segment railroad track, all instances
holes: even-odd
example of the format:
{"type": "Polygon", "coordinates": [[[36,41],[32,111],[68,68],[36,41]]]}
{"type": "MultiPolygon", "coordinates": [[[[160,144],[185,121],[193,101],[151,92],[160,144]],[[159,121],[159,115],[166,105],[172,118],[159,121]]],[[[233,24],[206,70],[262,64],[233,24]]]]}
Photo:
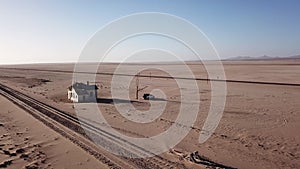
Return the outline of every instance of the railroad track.
{"type": "Polygon", "coordinates": [[[26,111],[49,127],[51,128],[63,136],[67,138],[103,163],[106,164],[111,168],[117,169],[122,168],[141,168],[145,169],[160,168],[187,168],[182,164],[176,163],[154,154],[140,147],[106,131],[89,123],[89,122],[80,120],[76,117],[39,101],[20,92],[6,86],[0,83],[0,94],[4,96],[26,111]],[[111,149],[116,149],[128,156],[139,157],[142,155],[154,156],[149,159],[137,158],[132,158],[116,156],[106,151],[95,144],[92,140],[94,141],[103,143],[111,149]]]}

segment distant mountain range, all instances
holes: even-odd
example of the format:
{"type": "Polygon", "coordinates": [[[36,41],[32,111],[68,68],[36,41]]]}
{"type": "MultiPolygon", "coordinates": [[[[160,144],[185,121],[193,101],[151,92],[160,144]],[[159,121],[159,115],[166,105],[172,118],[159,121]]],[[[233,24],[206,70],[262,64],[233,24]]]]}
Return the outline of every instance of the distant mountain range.
{"type": "Polygon", "coordinates": [[[300,59],[300,55],[289,56],[285,57],[281,57],[275,56],[277,57],[268,56],[264,55],[264,56],[255,57],[247,56],[241,56],[233,57],[225,59],[223,60],[228,60],[232,61],[237,60],[235,61],[248,60],[278,60],[293,59],[300,59]]]}

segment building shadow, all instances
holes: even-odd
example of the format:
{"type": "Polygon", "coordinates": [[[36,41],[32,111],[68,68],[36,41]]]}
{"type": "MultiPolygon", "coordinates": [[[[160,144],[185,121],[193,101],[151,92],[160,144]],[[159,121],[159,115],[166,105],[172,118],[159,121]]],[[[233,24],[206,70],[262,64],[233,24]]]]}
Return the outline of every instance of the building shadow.
{"type": "Polygon", "coordinates": [[[155,99],[150,99],[148,100],[155,101],[168,101],[168,100],[161,98],[153,98],[155,99]]]}
{"type": "Polygon", "coordinates": [[[139,103],[139,101],[131,100],[124,99],[120,99],[104,98],[97,98],[97,103],[112,104],[127,103],[139,103]]]}

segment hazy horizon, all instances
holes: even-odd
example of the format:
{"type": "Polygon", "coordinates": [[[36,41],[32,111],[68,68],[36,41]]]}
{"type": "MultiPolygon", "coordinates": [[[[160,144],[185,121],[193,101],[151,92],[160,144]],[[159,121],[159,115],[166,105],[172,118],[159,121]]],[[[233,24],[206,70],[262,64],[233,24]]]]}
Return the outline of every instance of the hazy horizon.
{"type": "MultiPolygon", "coordinates": [[[[88,40],[101,28],[112,21],[125,16],[141,12],[159,12],[174,15],[182,18],[190,22],[199,28],[209,39],[216,49],[221,59],[225,59],[240,56],[247,56],[256,57],[265,55],[275,57],[279,56],[284,57],[299,55],[300,51],[298,44],[300,44],[300,24],[297,17],[300,16],[300,2],[295,0],[285,1],[238,1],[232,0],[224,2],[216,1],[173,1],[170,3],[163,1],[148,2],[146,1],[116,1],[112,2],[104,1],[95,1],[87,3],[86,1],[41,1],[31,0],[27,1],[3,0],[0,7],[0,20],[1,24],[0,33],[0,65],[40,63],[65,63],[76,62],[88,40]]],[[[167,44],[171,47],[176,48],[179,53],[187,60],[191,59],[189,54],[179,47],[166,40],[158,40],[152,37],[141,39],[137,39],[127,42],[127,45],[134,47],[144,43],[148,45],[164,46],[167,44]]],[[[120,62],[119,56],[126,52],[126,48],[112,54],[109,60],[113,62],[120,62]]],[[[152,57],[142,57],[140,56],[135,58],[144,61],[151,61],[152,57]]],[[[172,61],[171,57],[160,60],[161,56],[154,61],[172,61]]],[[[204,60],[210,60],[210,55],[201,59],[204,60]]]]}

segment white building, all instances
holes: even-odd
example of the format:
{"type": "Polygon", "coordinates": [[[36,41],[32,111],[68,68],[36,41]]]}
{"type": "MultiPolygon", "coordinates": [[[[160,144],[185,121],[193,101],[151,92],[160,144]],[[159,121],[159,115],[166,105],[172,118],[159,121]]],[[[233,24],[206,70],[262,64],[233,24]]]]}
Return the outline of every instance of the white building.
{"type": "Polygon", "coordinates": [[[98,87],[95,85],[89,85],[89,82],[86,83],[88,84],[80,83],[74,83],[73,85],[68,88],[68,99],[74,102],[96,102],[97,100],[97,93],[98,87]]]}

